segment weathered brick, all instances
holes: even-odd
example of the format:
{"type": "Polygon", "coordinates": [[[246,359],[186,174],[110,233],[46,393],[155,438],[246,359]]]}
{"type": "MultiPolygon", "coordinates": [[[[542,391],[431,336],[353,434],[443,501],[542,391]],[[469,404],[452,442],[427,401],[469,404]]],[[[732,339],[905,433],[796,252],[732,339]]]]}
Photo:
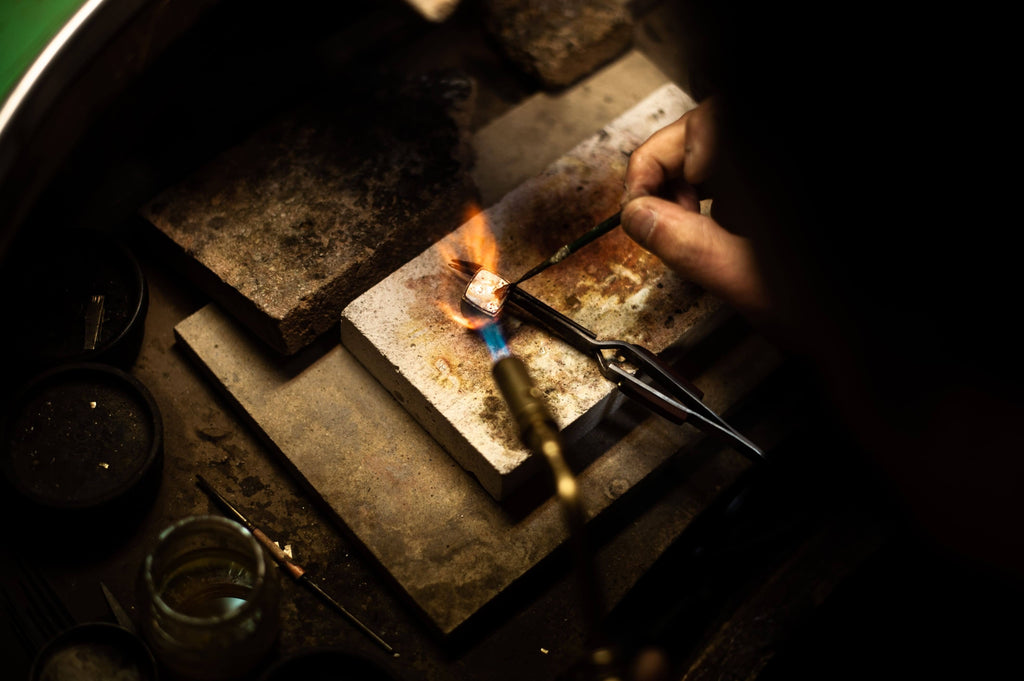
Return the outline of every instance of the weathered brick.
{"type": "MultiPolygon", "coordinates": [[[[495,499],[506,499],[544,466],[522,443],[491,374],[491,362],[484,341],[451,319],[467,284],[447,266],[452,258],[476,260],[481,233],[492,236],[498,257],[497,272],[514,278],[620,208],[627,155],[654,132],[695,105],[678,87],[667,84],[448,236],[394,272],[344,308],[340,330],[343,344],[495,499]]],[[[544,300],[603,338],[623,339],[658,353],[708,322],[721,307],[720,301],[678,276],[618,228],[522,285],[524,290],[544,300]]],[[[600,374],[596,361],[538,327],[506,315],[505,326],[509,349],[526,363],[567,443],[573,443],[592,429],[613,397],[614,385],[600,374]]]]}
{"type": "Polygon", "coordinates": [[[344,306],[391,271],[463,222],[467,207],[479,200],[470,172],[471,154],[467,124],[473,98],[473,83],[462,75],[445,72],[398,81],[378,75],[343,84],[331,96],[292,111],[151,201],[142,213],[172,245],[170,251],[184,271],[238,319],[279,352],[292,354],[335,325],[344,306]]]}
{"type": "Polygon", "coordinates": [[[633,18],[622,0],[485,0],[485,22],[488,29],[512,61],[547,88],[559,88],[567,86],[618,56],[632,44],[633,18]]]}

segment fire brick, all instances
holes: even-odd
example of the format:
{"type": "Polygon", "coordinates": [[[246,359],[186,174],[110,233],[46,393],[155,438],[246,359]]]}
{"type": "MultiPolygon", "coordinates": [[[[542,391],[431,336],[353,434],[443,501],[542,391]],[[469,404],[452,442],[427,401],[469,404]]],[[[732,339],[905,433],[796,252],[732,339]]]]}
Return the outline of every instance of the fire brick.
{"type": "Polygon", "coordinates": [[[633,24],[632,16],[622,0],[488,0],[485,4],[486,25],[512,62],[547,88],[561,88],[571,84],[623,53],[632,44],[633,24]]]}
{"type": "MultiPolygon", "coordinates": [[[[621,207],[622,179],[629,153],[654,132],[695,104],[675,85],[665,85],[639,104],[438,243],[421,253],[348,305],[342,315],[341,342],[420,424],[496,499],[507,498],[544,469],[523,445],[491,375],[491,362],[484,341],[455,320],[466,284],[447,264],[454,258],[475,261],[491,252],[498,258],[493,271],[513,279],[621,207]]],[[[706,323],[721,307],[720,302],[667,268],[617,228],[524,284],[523,288],[604,338],[623,339],[659,353],[706,323]]],[[[613,397],[614,386],[599,373],[596,362],[531,324],[510,317],[503,325],[510,350],[525,362],[574,455],[574,443],[588,433],[613,397]]]]}
{"type": "Polygon", "coordinates": [[[344,306],[391,271],[463,222],[465,207],[479,197],[469,173],[472,159],[468,127],[474,96],[472,80],[456,73],[440,72],[399,81],[377,74],[340,83],[331,96],[293,110],[154,199],[142,211],[180,268],[236,318],[280,353],[293,354],[335,325],[344,306]]]}

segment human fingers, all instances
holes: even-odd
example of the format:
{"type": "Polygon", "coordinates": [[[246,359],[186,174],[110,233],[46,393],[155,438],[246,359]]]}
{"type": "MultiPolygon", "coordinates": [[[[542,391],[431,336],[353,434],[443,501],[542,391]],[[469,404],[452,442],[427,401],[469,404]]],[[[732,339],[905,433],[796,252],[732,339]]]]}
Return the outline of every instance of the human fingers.
{"type": "Polygon", "coordinates": [[[684,146],[686,127],[686,113],[682,118],[657,131],[635,150],[630,157],[625,176],[627,200],[642,196],[659,194],[676,170],[681,167],[685,157],[684,146]]]}
{"type": "Polygon", "coordinates": [[[676,203],[655,197],[641,197],[628,202],[622,213],[622,226],[625,232],[640,245],[661,259],[667,266],[686,278],[700,285],[744,313],[760,316],[767,310],[767,298],[754,253],[749,241],[726,230],[711,218],[686,209],[676,203]]]}
{"type": "Polygon", "coordinates": [[[668,195],[667,189],[674,183],[679,183],[688,189],[681,192],[676,188],[676,199],[681,201],[685,207],[692,209],[697,192],[691,188],[706,181],[710,175],[715,146],[714,101],[709,100],[655,133],[634,151],[630,158],[625,177],[627,200],[646,195],[668,195]]]}

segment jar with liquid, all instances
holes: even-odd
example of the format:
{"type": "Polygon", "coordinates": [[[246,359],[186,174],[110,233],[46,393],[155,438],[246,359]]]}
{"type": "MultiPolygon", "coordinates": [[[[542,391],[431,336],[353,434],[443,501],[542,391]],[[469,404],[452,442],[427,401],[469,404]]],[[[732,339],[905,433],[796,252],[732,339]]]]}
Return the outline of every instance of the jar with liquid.
{"type": "Polygon", "coordinates": [[[211,516],[185,518],[161,532],[155,547],[144,560],[140,582],[140,599],[142,631],[156,658],[171,677],[201,681],[223,681],[245,677],[263,660],[276,642],[280,619],[280,585],[276,569],[262,547],[245,527],[229,519],[211,516]]]}

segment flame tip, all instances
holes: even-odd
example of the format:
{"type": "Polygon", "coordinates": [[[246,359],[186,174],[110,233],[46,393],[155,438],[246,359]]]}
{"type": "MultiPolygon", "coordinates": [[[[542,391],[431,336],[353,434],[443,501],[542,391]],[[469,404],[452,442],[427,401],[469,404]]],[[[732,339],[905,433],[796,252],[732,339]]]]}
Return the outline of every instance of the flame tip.
{"type": "MultiPolygon", "coordinates": [[[[498,255],[496,241],[488,223],[486,213],[474,204],[470,204],[465,211],[465,222],[456,232],[437,243],[437,250],[443,261],[453,270],[473,276],[481,269],[497,271],[498,255]]],[[[448,316],[464,327],[475,330],[481,328],[483,324],[473,322],[447,305],[438,305],[448,316]]]]}

